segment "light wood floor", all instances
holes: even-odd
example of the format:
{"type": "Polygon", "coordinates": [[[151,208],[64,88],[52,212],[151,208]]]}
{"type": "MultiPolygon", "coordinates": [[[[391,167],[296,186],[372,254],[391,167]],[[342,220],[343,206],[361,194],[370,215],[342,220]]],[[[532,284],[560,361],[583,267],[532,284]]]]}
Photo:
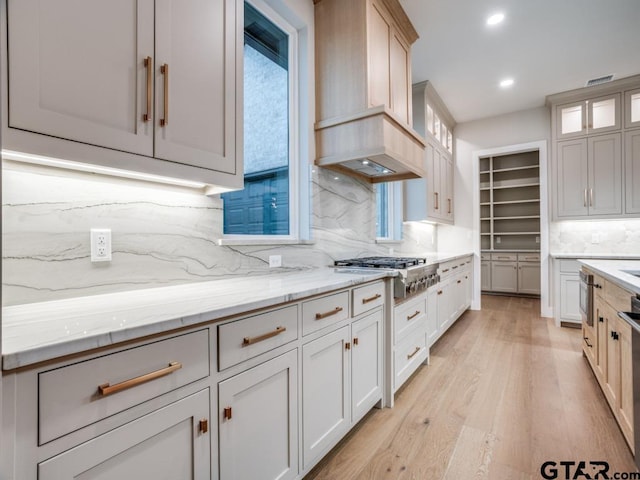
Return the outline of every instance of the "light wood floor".
{"type": "Polygon", "coordinates": [[[540,465],[546,461],[609,461],[611,472],[636,472],[633,458],[591,371],[581,353],[581,330],[568,328],[557,328],[551,319],[541,319],[539,301],[512,297],[482,296],[482,311],[467,311],[431,349],[431,364],[421,368],[397,394],[394,409],[375,409],[304,479],[410,479],[423,480],[502,479],[507,480],[540,479],[540,465]]]}

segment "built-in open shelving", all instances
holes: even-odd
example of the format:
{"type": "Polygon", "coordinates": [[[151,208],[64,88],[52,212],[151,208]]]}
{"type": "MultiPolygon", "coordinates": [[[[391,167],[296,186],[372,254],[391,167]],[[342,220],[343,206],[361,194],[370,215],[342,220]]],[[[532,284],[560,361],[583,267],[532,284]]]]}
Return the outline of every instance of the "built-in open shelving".
{"type": "Polygon", "coordinates": [[[480,217],[481,249],[490,251],[509,250],[538,251],[540,246],[540,171],[538,151],[486,157],[480,159],[480,217]]]}

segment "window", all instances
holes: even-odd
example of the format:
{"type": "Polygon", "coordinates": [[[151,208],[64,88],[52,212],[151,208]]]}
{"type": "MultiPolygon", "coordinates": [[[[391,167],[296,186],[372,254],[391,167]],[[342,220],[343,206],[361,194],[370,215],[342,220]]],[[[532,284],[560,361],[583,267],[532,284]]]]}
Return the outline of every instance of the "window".
{"type": "Polygon", "coordinates": [[[396,242],[402,240],[402,187],[401,182],[376,183],[376,238],[378,242],[396,242]]]}
{"type": "Polygon", "coordinates": [[[226,238],[237,236],[263,236],[286,238],[296,234],[295,228],[297,214],[295,197],[297,189],[296,175],[297,169],[294,159],[298,156],[291,131],[293,113],[297,107],[295,99],[295,87],[296,77],[294,56],[295,50],[296,31],[266,5],[257,1],[251,3],[245,2],[244,39],[244,189],[223,194],[223,231],[226,238]],[[261,6],[260,11],[253,4],[261,6]]]}

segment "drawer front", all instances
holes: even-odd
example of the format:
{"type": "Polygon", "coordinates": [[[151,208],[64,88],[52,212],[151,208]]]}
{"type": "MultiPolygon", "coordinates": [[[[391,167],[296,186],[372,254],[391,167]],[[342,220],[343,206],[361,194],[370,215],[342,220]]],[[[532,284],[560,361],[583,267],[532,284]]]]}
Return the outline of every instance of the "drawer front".
{"type": "Polygon", "coordinates": [[[577,274],[580,270],[580,265],[577,260],[569,259],[559,259],[559,268],[560,272],[565,273],[573,273],[577,274]]]}
{"type": "Polygon", "coordinates": [[[635,295],[607,280],[604,280],[604,297],[607,303],[616,311],[631,311],[631,298],[635,295]]]}
{"type": "Polygon", "coordinates": [[[420,298],[415,299],[408,302],[395,308],[394,313],[394,323],[395,341],[396,345],[400,341],[420,323],[424,324],[426,319],[426,295],[421,295],[420,298]]]}
{"type": "Polygon", "coordinates": [[[455,261],[446,261],[448,262],[440,263],[439,266],[438,271],[439,275],[443,278],[445,278],[457,271],[458,266],[459,266],[457,262],[455,261]],[[456,269],[453,268],[456,267],[456,269]]]}
{"type": "Polygon", "coordinates": [[[394,392],[398,389],[424,361],[428,356],[428,351],[426,343],[426,335],[424,332],[418,333],[416,331],[416,335],[410,335],[396,346],[395,351],[394,374],[394,392]]]}
{"type": "Polygon", "coordinates": [[[221,371],[249,359],[297,339],[298,335],[298,308],[295,304],[284,308],[264,313],[223,324],[218,326],[218,350],[219,354],[218,369],[221,371]]]}
{"type": "Polygon", "coordinates": [[[491,254],[489,253],[481,253],[481,260],[483,261],[487,261],[491,260],[491,254]]]}
{"type": "Polygon", "coordinates": [[[304,302],[302,306],[303,326],[302,324],[303,335],[307,335],[322,329],[336,323],[349,318],[349,292],[345,291],[336,294],[325,296],[304,302]]]}
{"type": "Polygon", "coordinates": [[[45,443],[155,397],[208,376],[209,372],[209,329],[178,336],[40,373],[38,377],[39,395],[38,401],[39,415],[39,444],[45,443]],[[129,388],[119,389],[131,384],[129,388]]]}
{"type": "Polygon", "coordinates": [[[378,282],[376,283],[353,289],[353,317],[357,316],[365,312],[373,309],[384,304],[385,298],[385,288],[383,282],[378,282]]]}
{"type": "Polygon", "coordinates": [[[540,254],[534,253],[518,253],[517,256],[519,262],[540,262],[540,254]]]}
{"type": "Polygon", "coordinates": [[[497,261],[517,261],[518,258],[518,254],[514,253],[493,253],[492,256],[492,260],[497,261]]]}

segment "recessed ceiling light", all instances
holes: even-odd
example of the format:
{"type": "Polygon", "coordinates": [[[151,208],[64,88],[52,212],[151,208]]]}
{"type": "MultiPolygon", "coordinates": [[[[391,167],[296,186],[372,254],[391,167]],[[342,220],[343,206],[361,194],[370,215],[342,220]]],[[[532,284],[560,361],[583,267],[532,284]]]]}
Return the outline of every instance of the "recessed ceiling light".
{"type": "Polygon", "coordinates": [[[500,87],[505,88],[507,88],[513,85],[514,83],[514,79],[512,78],[508,78],[501,81],[500,82],[500,87]]]}
{"type": "Polygon", "coordinates": [[[496,13],[488,17],[486,21],[487,25],[492,26],[496,25],[500,23],[504,20],[505,16],[503,13],[496,13]]]}

